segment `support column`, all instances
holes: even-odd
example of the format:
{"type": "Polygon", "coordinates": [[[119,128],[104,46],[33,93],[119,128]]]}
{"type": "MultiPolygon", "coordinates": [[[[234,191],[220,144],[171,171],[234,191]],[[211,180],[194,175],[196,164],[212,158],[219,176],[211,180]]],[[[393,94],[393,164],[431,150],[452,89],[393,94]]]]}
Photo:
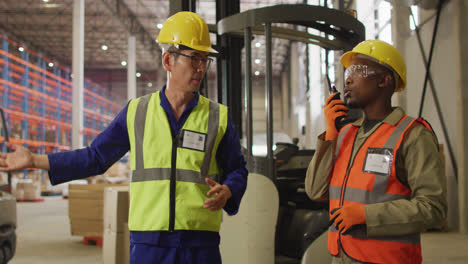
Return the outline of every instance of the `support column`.
{"type": "Polygon", "coordinates": [[[196,12],[196,0],[172,0],[170,1],[169,2],[169,16],[181,11],[187,11],[196,12]]]}
{"type": "Polygon", "coordinates": [[[75,149],[83,147],[83,138],[82,134],[83,130],[83,108],[84,88],[84,31],[85,9],[85,0],[74,0],[73,7],[73,42],[72,75],[73,73],[72,88],[72,149],[75,149]]]}
{"type": "MultiPolygon", "coordinates": [[[[406,41],[410,36],[411,31],[409,27],[410,12],[408,6],[400,2],[402,1],[393,1],[392,12],[392,37],[394,46],[399,50],[401,54],[405,54],[405,45],[406,41]]],[[[392,101],[394,105],[400,106],[407,110],[407,97],[406,88],[402,91],[394,94],[392,101]]]]}
{"type": "Polygon", "coordinates": [[[294,108],[299,102],[299,97],[298,93],[299,89],[299,61],[298,42],[292,42],[289,48],[290,50],[290,62],[289,73],[290,79],[289,88],[290,86],[289,93],[289,110],[288,108],[289,118],[287,124],[288,124],[286,130],[290,138],[298,137],[299,133],[298,128],[298,121],[297,114],[294,110],[294,108]]]}
{"type": "Polygon", "coordinates": [[[466,48],[468,45],[468,37],[466,33],[466,29],[468,26],[468,3],[463,0],[456,0],[451,3],[455,5],[454,11],[455,9],[454,23],[455,27],[454,31],[455,49],[459,56],[456,56],[456,65],[455,69],[458,69],[456,79],[457,99],[457,123],[458,135],[457,139],[458,153],[458,167],[459,219],[459,229],[461,234],[468,235],[468,167],[464,165],[468,164],[468,101],[468,66],[466,63],[468,60],[468,52],[466,48]]]}
{"type": "Polygon", "coordinates": [[[273,108],[273,98],[272,79],[273,75],[272,68],[272,34],[271,23],[267,23],[265,26],[265,65],[265,102],[267,126],[267,167],[268,165],[267,173],[268,171],[267,177],[273,180],[276,180],[275,165],[274,161],[273,148],[273,108]]]}
{"type": "MultiPolygon", "coordinates": [[[[232,120],[240,137],[243,137],[242,110],[242,89],[238,89],[242,86],[242,59],[241,61],[242,55],[243,39],[236,36],[223,35],[221,36],[217,35],[216,48],[221,54],[217,59],[218,102],[225,104],[229,107],[232,120]]],[[[240,12],[240,0],[232,0],[228,1],[220,0],[216,0],[216,20],[217,22],[222,19],[229,16],[240,12]]]]}
{"type": "Polygon", "coordinates": [[[136,83],[136,40],[135,36],[131,35],[128,39],[128,43],[127,74],[127,98],[129,102],[129,100],[137,98],[136,83]]]}

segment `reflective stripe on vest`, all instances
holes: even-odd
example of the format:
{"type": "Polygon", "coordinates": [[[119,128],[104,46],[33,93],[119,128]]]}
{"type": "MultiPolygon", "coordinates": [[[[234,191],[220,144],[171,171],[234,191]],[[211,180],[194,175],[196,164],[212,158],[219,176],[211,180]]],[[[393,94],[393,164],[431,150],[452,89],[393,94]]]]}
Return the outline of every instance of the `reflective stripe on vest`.
{"type": "Polygon", "coordinates": [[[129,229],[133,231],[146,231],[201,230],[219,232],[221,217],[221,210],[212,212],[203,208],[204,201],[209,198],[206,194],[210,188],[205,182],[206,177],[219,182],[219,169],[215,158],[218,146],[227,128],[227,108],[200,95],[198,103],[192,111],[178,135],[173,137],[165,111],[160,105],[160,96],[157,92],[131,101],[128,108],[127,119],[131,149],[132,177],[130,187],[130,206],[129,229]],[[204,147],[204,151],[194,148],[182,147],[184,143],[184,131],[188,131],[192,134],[198,135],[200,141],[204,136],[204,147]]]}
{"type": "MultiPolygon", "coordinates": [[[[400,199],[410,200],[411,196],[411,190],[399,182],[396,176],[396,169],[395,162],[398,151],[405,134],[415,121],[413,117],[404,116],[395,127],[387,123],[381,123],[370,136],[368,136],[356,152],[356,156],[352,157],[355,140],[359,127],[350,125],[342,129],[337,139],[337,144],[335,154],[336,159],[329,188],[330,210],[349,204],[371,204],[400,199]],[[363,171],[366,155],[369,148],[384,149],[393,154],[391,167],[389,175],[374,174],[363,171]]],[[[340,245],[347,255],[354,259],[364,262],[375,263],[421,263],[420,240],[420,234],[415,234],[400,236],[368,237],[365,225],[354,226],[353,229],[343,234],[339,234],[335,226],[331,225],[329,229],[329,238],[328,245],[331,255],[338,255],[340,245]]]]}

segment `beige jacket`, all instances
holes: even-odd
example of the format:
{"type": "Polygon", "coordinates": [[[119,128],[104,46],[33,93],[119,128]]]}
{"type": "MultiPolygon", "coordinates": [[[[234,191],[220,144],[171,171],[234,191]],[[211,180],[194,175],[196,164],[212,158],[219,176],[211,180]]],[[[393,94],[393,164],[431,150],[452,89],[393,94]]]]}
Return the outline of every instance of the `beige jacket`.
{"type": "MultiPolygon", "coordinates": [[[[408,134],[406,139],[401,146],[397,164],[397,173],[403,182],[406,182],[412,191],[412,200],[396,200],[387,202],[365,205],[367,231],[368,237],[377,236],[400,235],[420,232],[428,228],[437,226],[445,219],[447,211],[446,190],[446,182],[445,173],[443,168],[436,138],[433,133],[422,125],[416,125],[408,134]]],[[[305,183],[305,188],[308,195],[312,200],[323,200],[328,199],[328,185],[333,165],[336,141],[324,141],[324,133],[318,137],[316,152],[308,168],[305,183]]],[[[359,120],[352,124],[360,127],[358,131],[353,149],[353,157],[364,140],[379,126],[377,125],[365,134],[362,127],[363,120],[359,120]]],[[[401,108],[395,108],[393,112],[382,121],[395,125],[405,114],[401,108]]]]}

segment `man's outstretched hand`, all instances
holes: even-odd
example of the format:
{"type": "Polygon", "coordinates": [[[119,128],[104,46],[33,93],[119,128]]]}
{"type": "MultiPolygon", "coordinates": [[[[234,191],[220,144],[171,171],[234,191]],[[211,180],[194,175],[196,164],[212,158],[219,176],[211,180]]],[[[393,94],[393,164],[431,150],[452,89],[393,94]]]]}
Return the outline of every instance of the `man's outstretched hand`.
{"type": "Polygon", "coordinates": [[[14,152],[6,153],[0,153],[0,171],[11,171],[20,170],[28,168],[34,168],[34,163],[33,154],[26,148],[22,146],[13,144],[6,142],[6,146],[14,152]]]}
{"type": "Polygon", "coordinates": [[[6,142],[6,146],[14,152],[6,153],[0,153],[0,171],[10,171],[21,170],[29,168],[34,168],[48,170],[50,169],[49,160],[47,155],[41,154],[35,154],[31,152],[26,148],[20,145],[16,145],[6,142]]]}
{"type": "Polygon", "coordinates": [[[219,184],[219,183],[208,178],[205,178],[205,182],[210,186],[210,190],[207,192],[207,196],[211,196],[215,193],[215,196],[209,199],[205,200],[203,207],[203,208],[207,209],[211,211],[214,211],[222,209],[225,205],[228,199],[231,198],[232,194],[228,186],[219,184]]]}

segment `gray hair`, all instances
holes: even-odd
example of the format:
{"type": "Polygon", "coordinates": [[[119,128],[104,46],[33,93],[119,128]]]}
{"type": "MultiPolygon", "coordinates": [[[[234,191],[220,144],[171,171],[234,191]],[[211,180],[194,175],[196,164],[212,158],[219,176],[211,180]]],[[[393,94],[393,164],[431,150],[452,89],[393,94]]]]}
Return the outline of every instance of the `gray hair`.
{"type": "Polygon", "coordinates": [[[169,43],[158,43],[162,51],[162,55],[163,54],[166,52],[172,50],[170,51],[177,49],[173,44],[169,43]]]}

